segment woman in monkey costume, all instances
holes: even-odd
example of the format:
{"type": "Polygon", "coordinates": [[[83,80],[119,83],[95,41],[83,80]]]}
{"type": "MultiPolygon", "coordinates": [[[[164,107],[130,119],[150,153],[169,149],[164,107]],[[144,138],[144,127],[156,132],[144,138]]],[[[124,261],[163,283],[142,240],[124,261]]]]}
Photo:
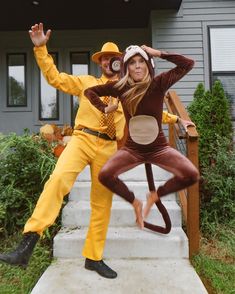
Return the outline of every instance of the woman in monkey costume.
{"type": "Polygon", "coordinates": [[[135,210],[137,223],[140,228],[144,228],[144,220],[147,216],[152,205],[158,202],[159,198],[171,193],[181,190],[195,183],[199,178],[199,173],[195,166],[183,155],[175,149],[170,147],[164,134],[161,126],[162,122],[163,100],[165,94],[168,89],[190,71],[194,65],[194,61],[179,54],[163,52],[144,45],[140,47],[135,45],[131,45],[124,52],[121,63],[121,78],[118,82],[114,82],[89,88],[84,93],[92,103],[102,112],[108,114],[116,110],[118,103],[105,105],[100,98],[102,96],[110,96],[118,98],[122,104],[129,132],[125,145],[112,156],[100,171],[99,180],[114,193],[118,194],[132,204],[135,210]],[[168,180],[155,191],[149,192],[145,206],[142,215],[142,203],[139,199],[135,198],[134,193],[128,189],[124,182],[119,179],[119,175],[143,163],[154,164],[172,173],[173,177],[168,180]],[[173,68],[154,77],[154,63],[152,57],[160,57],[177,65],[173,68]]]}

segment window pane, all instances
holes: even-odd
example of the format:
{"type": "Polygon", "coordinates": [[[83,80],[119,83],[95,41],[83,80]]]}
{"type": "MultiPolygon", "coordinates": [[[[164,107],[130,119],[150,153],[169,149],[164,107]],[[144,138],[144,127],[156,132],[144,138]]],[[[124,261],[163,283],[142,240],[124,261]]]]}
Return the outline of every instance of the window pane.
{"type": "MultiPolygon", "coordinates": [[[[48,84],[41,72],[40,73],[40,112],[39,119],[42,120],[58,120],[59,118],[59,110],[58,95],[58,91],[53,87],[48,84]]],[[[54,60],[55,64],[57,63],[57,54],[55,53],[50,53],[54,60]]]]}
{"type": "MultiPolygon", "coordinates": [[[[73,75],[87,75],[88,73],[89,67],[88,62],[89,64],[89,55],[87,52],[83,53],[79,52],[74,52],[72,53],[71,54],[71,71],[73,75]]],[[[73,127],[74,123],[74,122],[79,105],[78,97],[74,96],[72,96],[71,101],[71,123],[73,127]]]]}
{"type": "Polygon", "coordinates": [[[232,118],[235,119],[235,73],[233,74],[220,74],[218,73],[213,75],[213,81],[218,80],[220,80],[223,86],[225,92],[230,102],[231,106],[231,110],[232,118]]]}
{"type": "Polygon", "coordinates": [[[223,28],[210,28],[211,57],[212,65],[212,71],[234,71],[235,69],[235,56],[234,52],[235,44],[235,28],[233,27],[227,27],[223,28]]]}
{"type": "Polygon", "coordinates": [[[213,83],[217,78],[221,81],[224,89],[227,96],[230,101],[232,118],[235,119],[235,56],[234,52],[235,44],[235,27],[229,26],[231,27],[214,27],[210,28],[210,38],[211,60],[211,65],[212,79],[213,83]]]}
{"type": "Polygon", "coordinates": [[[7,57],[7,105],[8,107],[17,106],[27,106],[26,87],[26,55],[24,54],[8,54],[7,57]]]}

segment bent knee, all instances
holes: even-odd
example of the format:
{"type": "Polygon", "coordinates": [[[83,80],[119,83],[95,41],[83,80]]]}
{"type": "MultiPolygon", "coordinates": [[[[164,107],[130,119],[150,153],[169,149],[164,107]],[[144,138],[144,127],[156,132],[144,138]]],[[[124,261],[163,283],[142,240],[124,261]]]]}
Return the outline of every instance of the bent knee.
{"type": "Polygon", "coordinates": [[[66,177],[62,174],[64,173],[53,173],[50,178],[50,180],[51,180],[57,184],[57,185],[64,184],[62,183],[66,182],[66,177]]]}
{"type": "Polygon", "coordinates": [[[55,189],[60,190],[63,195],[67,195],[70,191],[76,179],[74,176],[74,179],[68,178],[62,173],[53,173],[50,177],[46,184],[44,185],[48,188],[49,187],[54,190],[55,189]]]}
{"type": "Polygon", "coordinates": [[[191,170],[187,172],[186,177],[187,181],[191,182],[189,183],[192,184],[193,184],[197,182],[198,180],[199,182],[200,176],[198,170],[195,168],[191,169],[191,170]]]}
{"type": "Polygon", "coordinates": [[[104,169],[102,169],[99,174],[98,177],[99,181],[103,184],[105,185],[108,181],[110,179],[110,175],[108,171],[104,169]]]}

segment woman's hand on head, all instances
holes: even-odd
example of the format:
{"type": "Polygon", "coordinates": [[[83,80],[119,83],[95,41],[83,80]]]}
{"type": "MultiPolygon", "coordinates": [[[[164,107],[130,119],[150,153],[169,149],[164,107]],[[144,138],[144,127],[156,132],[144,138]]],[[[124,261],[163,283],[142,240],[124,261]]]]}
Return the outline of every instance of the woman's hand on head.
{"type": "Polygon", "coordinates": [[[145,51],[151,56],[156,57],[160,57],[161,55],[161,51],[158,50],[148,46],[144,45],[142,45],[141,48],[145,51]]]}
{"type": "Polygon", "coordinates": [[[145,45],[142,45],[141,48],[148,53],[151,54],[151,48],[152,50],[154,49],[150,47],[145,45]]]}

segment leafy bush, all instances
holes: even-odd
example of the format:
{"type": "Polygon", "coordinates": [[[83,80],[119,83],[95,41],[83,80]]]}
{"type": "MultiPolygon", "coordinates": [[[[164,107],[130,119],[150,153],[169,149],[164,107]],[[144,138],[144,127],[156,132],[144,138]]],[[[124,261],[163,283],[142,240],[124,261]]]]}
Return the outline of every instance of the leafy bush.
{"type": "Polygon", "coordinates": [[[234,221],[235,209],[235,152],[232,150],[226,150],[223,144],[227,146],[226,141],[217,145],[219,150],[215,153],[216,155],[215,160],[215,164],[202,168],[203,179],[204,179],[201,186],[202,206],[201,210],[202,222],[203,227],[208,232],[211,226],[211,225],[221,223],[232,223],[233,219],[234,221]]]}
{"type": "Polygon", "coordinates": [[[218,149],[219,151],[218,145],[226,139],[228,139],[230,145],[232,141],[232,125],[230,112],[229,107],[229,101],[225,95],[222,85],[220,81],[216,81],[213,86],[212,91],[205,91],[203,84],[199,84],[194,94],[194,98],[193,102],[189,105],[188,110],[192,120],[196,124],[199,135],[199,159],[200,167],[208,166],[213,163],[217,154],[218,149]]]}
{"type": "Polygon", "coordinates": [[[21,228],[32,212],[38,198],[46,181],[54,168],[56,160],[49,144],[40,136],[31,135],[26,131],[21,137],[13,133],[5,136],[0,134],[0,233],[9,234],[13,233],[17,229],[21,228]]]}
{"type": "Polygon", "coordinates": [[[225,223],[232,222],[235,212],[235,153],[232,146],[232,125],[229,107],[229,102],[224,92],[221,82],[216,81],[213,86],[212,91],[206,91],[203,85],[199,84],[195,92],[193,102],[189,105],[188,110],[192,120],[196,124],[199,135],[199,163],[202,180],[200,187],[201,195],[201,219],[202,228],[209,232],[212,224],[225,223]]]}

